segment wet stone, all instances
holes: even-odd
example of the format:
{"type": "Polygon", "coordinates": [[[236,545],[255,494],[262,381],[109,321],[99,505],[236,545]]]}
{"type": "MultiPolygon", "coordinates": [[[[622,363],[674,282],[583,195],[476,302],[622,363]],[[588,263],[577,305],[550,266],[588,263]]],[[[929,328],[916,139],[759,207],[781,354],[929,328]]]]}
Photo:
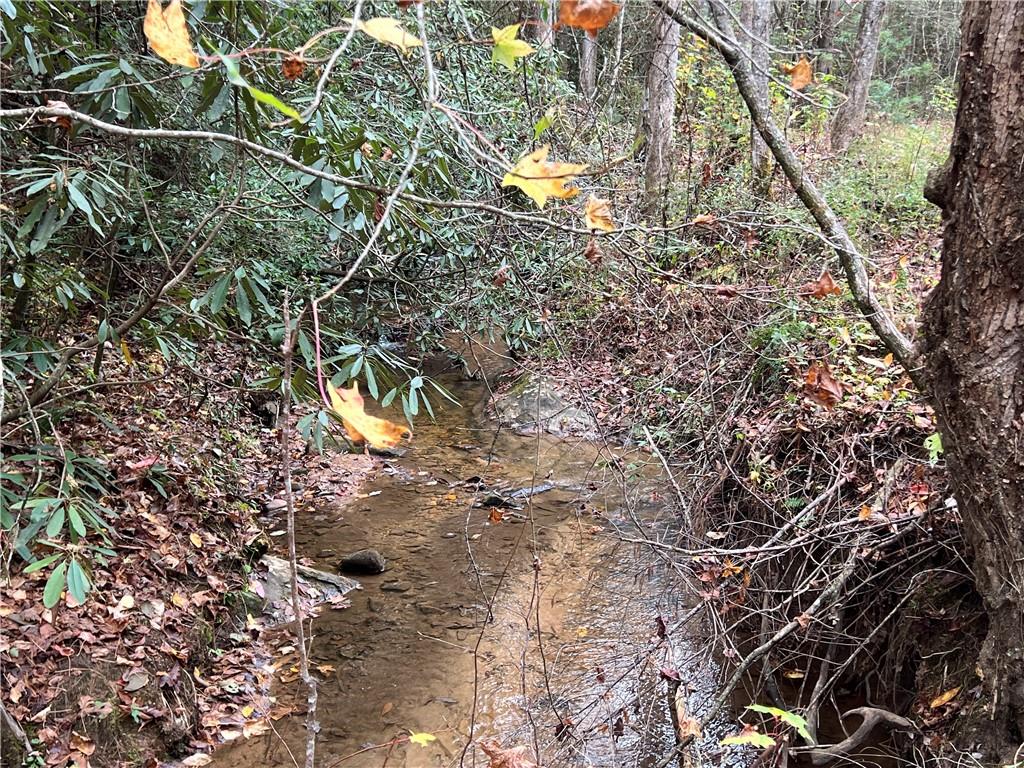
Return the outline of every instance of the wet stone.
{"type": "Polygon", "coordinates": [[[339,570],[344,573],[363,574],[378,574],[384,571],[386,567],[386,559],[376,549],[363,549],[351,553],[342,558],[338,566],[339,570]]]}

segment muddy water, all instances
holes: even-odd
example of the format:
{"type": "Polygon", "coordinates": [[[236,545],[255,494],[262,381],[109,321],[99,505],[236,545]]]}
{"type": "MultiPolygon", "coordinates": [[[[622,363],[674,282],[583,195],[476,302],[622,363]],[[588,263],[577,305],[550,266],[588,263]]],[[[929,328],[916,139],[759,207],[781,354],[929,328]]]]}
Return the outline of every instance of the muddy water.
{"type": "MultiPolygon", "coordinates": [[[[385,574],[360,578],[364,589],[350,594],[351,608],[325,612],[313,622],[312,663],[321,669],[317,766],[483,766],[489,763],[476,745],[488,738],[505,746],[524,746],[546,766],[656,766],[674,744],[660,669],[667,664],[664,647],[650,653],[658,615],[670,623],[687,610],[674,599],[669,571],[648,552],[617,541],[613,529],[658,535],[660,483],[648,458],[587,443],[517,435],[499,429],[485,417],[486,385],[449,375],[443,379],[463,407],[435,405],[436,423],[422,421],[406,455],[387,460],[354,501],[341,508],[327,507],[300,523],[299,553],[331,571],[342,554],[365,547],[377,548],[389,561],[385,574]],[[478,502],[491,489],[534,487],[543,484],[556,486],[498,515],[478,502]],[[403,738],[413,731],[437,737],[422,747],[403,738]]],[[[275,722],[275,732],[222,750],[214,761],[219,766],[287,766],[303,759],[305,734],[301,714],[275,722]]],[[[278,699],[301,706],[304,695],[295,681],[279,683],[278,699]]],[[[700,662],[677,643],[671,662],[683,673],[700,662]]]]}

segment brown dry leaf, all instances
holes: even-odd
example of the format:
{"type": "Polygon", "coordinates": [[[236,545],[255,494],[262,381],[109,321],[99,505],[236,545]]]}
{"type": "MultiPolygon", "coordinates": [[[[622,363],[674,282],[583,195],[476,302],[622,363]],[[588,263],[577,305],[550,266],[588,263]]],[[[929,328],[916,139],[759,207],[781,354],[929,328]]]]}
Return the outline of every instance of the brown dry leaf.
{"type": "Polygon", "coordinates": [[[844,393],[843,386],[833,376],[827,362],[821,361],[815,361],[809,368],[805,375],[804,392],[809,398],[830,409],[840,401],[844,393]]]}
{"type": "Polygon", "coordinates": [[[610,0],[561,0],[559,10],[559,20],[561,24],[585,30],[590,37],[596,38],[597,32],[607,26],[620,10],[621,6],[610,0]]]}
{"type": "Polygon", "coordinates": [[[953,700],[961,690],[961,687],[958,687],[945,691],[931,701],[929,705],[931,709],[936,709],[941,707],[953,700]]]}
{"type": "Polygon", "coordinates": [[[301,56],[293,55],[286,58],[282,63],[282,75],[290,81],[294,81],[301,77],[305,69],[306,65],[304,60],[301,56]]]}
{"type": "Polygon", "coordinates": [[[200,66],[200,62],[192,47],[188,29],[180,0],[172,0],[166,8],[162,8],[160,0],[149,0],[144,23],[144,33],[153,52],[171,64],[177,64],[194,69],[200,66]]]}
{"type": "Polygon", "coordinates": [[[601,252],[595,239],[591,238],[588,243],[583,255],[586,260],[593,265],[598,265],[601,261],[601,252]]]}
{"type": "Polygon", "coordinates": [[[394,706],[392,702],[389,701],[384,704],[381,711],[381,717],[386,716],[390,712],[391,712],[394,706]]]}
{"type": "Polygon", "coordinates": [[[711,227],[715,225],[718,219],[712,214],[700,214],[691,221],[691,225],[711,227]]]}
{"type": "Polygon", "coordinates": [[[609,201],[591,194],[586,203],[584,219],[586,224],[589,229],[594,230],[613,231],[615,228],[611,213],[609,201]]]}
{"type": "MultiPolygon", "coordinates": [[[[72,124],[70,118],[66,116],[51,116],[49,117],[41,117],[40,121],[54,123],[64,130],[69,132],[72,124]]],[[[47,100],[46,107],[71,110],[70,106],[66,102],[57,100],[47,100]]]]}
{"type": "Polygon", "coordinates": [[[799,294],[816,298],[823,298],[830,295],[839,295],[842,291],[828,270],[824,269],[821,273],[817,281],[805,284],[799,289],[799,294]]]}
{"type": "Polygon", "coordinates": [[[544,145],[536,150],[521,157],[514,167],[507,172],[502,181],[502,187],[517,186],[535,202],[539,209],[543,209],[548,197],[555,197],[559,199],[569,199],[578,194],[578,189],[565,186],[586,169],[586,165],[573,164],[548,161],[549,145],[544,145]]]}
{"type": "Polygon", "coordinates": [[[480,743],[480,747],[488,757],[490,762],[489,768],[541,768],[533,760],[528,757],[528,746],[519,746],[506,749],[502,749],[497,742],[485,741],[480,743]]]}
{"type": "Polygon", "coordinates": [[[489,519],[492,524],[497,524],[501,522],[503,518],[503,511],[499,508],[495,507],[491,509],[489,515],[489,519]]]}
{"type": "Polygon", "coordinates": [[[801,55],[800,59],[794,64],[782,64],[782,70],[791,77],[791,87],[795,90],[800,91],[813,82],[814,78],[814,74],[812,66],[806,56],[801,55]]]}
{"type": "Polygon", "coordinates": [[[678,729],[680,738],[692,737],[696,739],[701,737],[702,733],[699,722],[694,717],[686,717],[680,720],[678,729]]]}
{"type": "Polygon", "coordinates": [[[506,264],[497,271],[492,279],[492,283],[497,287],[501,287],[508,281],[510,272],[509,268],[506,264]]]}
{"type": "Polygon", "coordinates": [[[796,621],[802,629],[806,630],[810,625],[811,621],[811,617],[807,613],[803,613],[796,617],[796,621]]]}
{"type": "Polygon", "coordinates": [[[721,578],[727,578],[733,575],[741,574],[744,570],[743,566],[738,566],[734,564],[730,558],[726,558],[724,562],[721,574],[721,578]]]}
{"type": "Polygon", "coordinates": [[[358,390],[358,383],[354,382],[350,390],[337,390],[329,380],[327,387],[333,410],[340,416],[350,439],[357,443],[365,443],[375,448],[391,448],[397,445],[409,430],[405,427],[386,420],[366,414],[364,410],[364,401],[358,390]]]}

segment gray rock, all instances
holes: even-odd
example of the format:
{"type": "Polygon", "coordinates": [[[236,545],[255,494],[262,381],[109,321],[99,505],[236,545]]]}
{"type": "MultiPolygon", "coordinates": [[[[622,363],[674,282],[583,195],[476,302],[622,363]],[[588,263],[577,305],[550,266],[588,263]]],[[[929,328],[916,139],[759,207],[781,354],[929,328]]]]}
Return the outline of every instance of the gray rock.
{"type": "Polygon", "coordinates": [[[287,506],[287,502],[283,499],[272,499],[265,504],[264,508],[267,513],[279,512],[285,510],[287,506]]]}
{"type": "Polygon", "coordinates": [[[385,570],[387,561],[377,550],[368,548],[353,552],[343,557],[339,563],[338,567],[343,573],[366,574],[379,574],[385,570]]]}
{"type": "Polygon", "coordinates": [[[412,584],[408,582],[396,580],[382,583],[380,587],[381,591],[394,592],[407,592],[412,588],[412,584]]]}
{"type": "Polygon", "coordinates": [[[495,412],[499,420],[522,433],[548,432],[557,436],[586,436],[596,434],[597,426],[593,418],[585,411],[566,402],[549,379],[524,376],[509,392],[496,398],[494,402],[495,412]]]}

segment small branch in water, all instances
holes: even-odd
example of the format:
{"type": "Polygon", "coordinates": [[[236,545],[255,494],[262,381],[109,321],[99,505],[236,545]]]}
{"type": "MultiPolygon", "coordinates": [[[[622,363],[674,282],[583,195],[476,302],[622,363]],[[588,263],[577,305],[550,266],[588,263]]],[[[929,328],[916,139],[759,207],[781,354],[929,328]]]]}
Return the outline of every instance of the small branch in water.
{"type": "Polygon", "coordinates": [[[310,676],[302,612],[298,591],[298,570],[295,535],[294,497],[291,480],[290,461],[291,426],[290,422],[292,393],[291,384],[293,354],[297,338],[297,323],[293,328],[289,314],[288,297],[286,292],[283,304],[284,339],[282,343],[283,368],[280,416],[281,458],[287,516],[287,537],[288,541],[292,607],[295,620],[300,664],[300,677],[307,688],[306,745],[306,768],[314,768],[316,737],[319,725],[316,720],[317,692],[315,680],[310,676]]]}

